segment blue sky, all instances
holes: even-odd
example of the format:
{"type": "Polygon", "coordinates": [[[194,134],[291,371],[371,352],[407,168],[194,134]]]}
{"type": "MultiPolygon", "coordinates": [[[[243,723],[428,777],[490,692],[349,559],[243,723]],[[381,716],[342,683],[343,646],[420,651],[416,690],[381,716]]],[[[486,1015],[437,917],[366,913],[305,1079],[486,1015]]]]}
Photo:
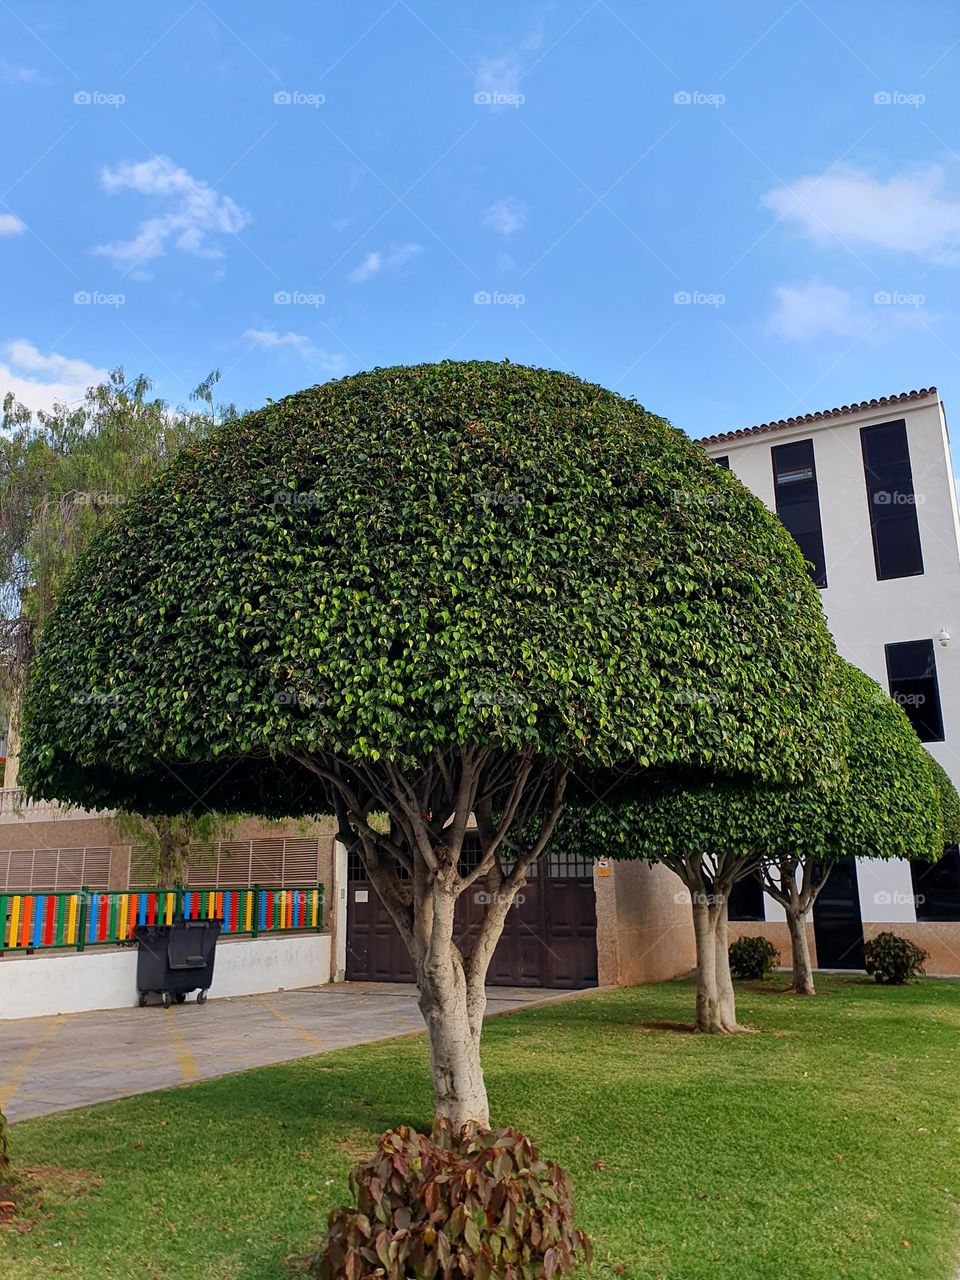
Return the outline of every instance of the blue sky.
{"type": "Polygon", "coordinates": [[[0,383],[35,405],[81,397],[83,385],[116,363],[154,378],[160,393],[177,402],[214,366],[223,369],[222,394],[244,408],[357,368],[443,358],[505,358],[573,371],[634,397],[696,435],[936,383],[950,408],[960,379],[960,164],[956,86],[960,71],[960,12],[955,5],[771,0],[732,4],[530,3],[382,0],[323,6],[305,0],[79,4],[72,0],[0,0],[0,99],[4,112],[0,258],[0,383]]]}

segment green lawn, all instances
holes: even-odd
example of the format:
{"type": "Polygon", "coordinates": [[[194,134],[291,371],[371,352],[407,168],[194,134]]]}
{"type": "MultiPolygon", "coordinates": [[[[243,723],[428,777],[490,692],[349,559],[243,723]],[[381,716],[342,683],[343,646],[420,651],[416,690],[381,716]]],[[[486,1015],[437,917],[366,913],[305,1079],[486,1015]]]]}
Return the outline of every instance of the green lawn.
{"type": "MultiPolygon", "coordinates": [[[[643,1022],[690,1019],[693,995],[687,980],[587,997],[493,1020],[486,1031],[485,1059],[494,1115],[528,1132],[574,1176],[579,1220],[596,1242],[593,1276],[689,1280],[955,1280],[960,1240],[960,984],[935,980],[888,990],[853,977],[820,981],[821,995],[810,1001],[758,988],[741,993],[741,1016],[763,1034],[718,1039],[640,1027],[643,1022]]],[[[340,1052],[14,1126],[14,1157],[25,1165],[81,1168],[103,1180],[79,1197],[50,1194],[46,1216],[27,1234],[0,1231],[0,1274],[7,1280],[64,1276],[87,1280],[277,1280],[290,1274],[288,1262],[318,1241],[327,1209],[344,1199],[346,1173],[378,1132],[400,1121],[422,1126],[431,1115],[423,1039],[407,1039],[340,1052]]]]}

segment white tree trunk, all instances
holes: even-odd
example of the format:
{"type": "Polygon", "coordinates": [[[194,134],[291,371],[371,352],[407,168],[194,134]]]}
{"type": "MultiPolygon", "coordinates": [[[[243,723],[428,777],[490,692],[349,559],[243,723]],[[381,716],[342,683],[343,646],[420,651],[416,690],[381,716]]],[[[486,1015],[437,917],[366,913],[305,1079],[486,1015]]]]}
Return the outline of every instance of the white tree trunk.
{"type": "Polygon", "coordinates": [[[457,1130],[472,1121],[485,1128],[489,1126],[489,1109],[479,1050],[483,1010],[477,1008],[476,995],[468,990],[462,964],[451,955],[447,965],[434,963],[421,975],[419,987],[419,1006],[427,1028],[437,1116],[446,1117],[457,1130]]]}
{"type": "Polygon", "coordinates": [[[722,903],[717,908],[717,916],[715,932],[716,952],[716,975],[720,1029],[725,1033],[733,1033],[743,1029],[738,1022],[736,1013],[735,992],[729,962],[728,899],[725,894],[722,903]]]}
{"type": "Polygon", "coordinates": [[[805,995],[815,995],[813,972],[806,927],[806,915],[798,906],[790,905],[785,907],[792,954],[792,989],[795,993],[805,995]]]}
{"type": "Polygon", "coordinates": [[[692,897],[692,906],[697,958],[696,983],[696,1030],[707,1033],[719,1032],[723,1030],[720,1013],[720,1001],[717,980],[717,951],[716,932],[718,913],[715,906],[699,899],[702,895],[694,893],[692,897]]]}

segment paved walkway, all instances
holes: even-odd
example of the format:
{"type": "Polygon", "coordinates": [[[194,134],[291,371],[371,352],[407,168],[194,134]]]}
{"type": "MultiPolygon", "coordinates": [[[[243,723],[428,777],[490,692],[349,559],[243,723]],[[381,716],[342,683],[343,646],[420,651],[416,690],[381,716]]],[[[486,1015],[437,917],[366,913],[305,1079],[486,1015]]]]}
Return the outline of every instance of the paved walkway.
{"type": "MultiPolygon", "coordinates": [[[[266,995],[213,1000],[200,1008],[193,1001],[168,1008],[153,1006],[0,1022],[0,1107],[11,1122],[103,1101],[423,1030],[414,987],[404,984],[344,983],[266,995]]],[[[571,992],[499,987],[488,990],[488,1015],[576,994],[571,992]]]]}

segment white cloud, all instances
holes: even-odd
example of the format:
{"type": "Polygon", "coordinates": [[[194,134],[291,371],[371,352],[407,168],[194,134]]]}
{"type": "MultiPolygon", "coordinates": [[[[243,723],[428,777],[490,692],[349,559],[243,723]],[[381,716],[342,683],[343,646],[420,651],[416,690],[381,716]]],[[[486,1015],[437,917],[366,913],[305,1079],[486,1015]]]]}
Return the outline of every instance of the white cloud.
{"type": "Polygon", "coordinates": [[[769,318],[770,328],[782,337],[798,340],[807,340],[822,336],[855,337],[864,333],[875,320],[851,293],[835,286],[814,281],[796,285],[784,285],[775,289],[775,306],[769,318]]]}
{"type": "Polygon", "coordinates": [[[414,243],[408,243],[403,245],[393,245],[386,252],[374,251],[369,252],[362,262],[350,273],[351,283],[363,283],[386,271],[399,270],[423,252],[422,246],[414,243]]]}
{"type": "Polygon", "coordinates": [[[482,216],[482,222],[484,226],[504,236],[511,236],[524,227],[527,221],[527,209],[525,204],[514,197],[505,197],[496,201],[485,210],[482,216]]]}
{"type": "Polygon", "coordinates": [[[766,193],[761,202],[781,217],[800,226],[804,233],[816,241],[833,241],[834,237],[853,247],[864,246],[911,254],[920,258],[960,262],[960,196],[946,191],[946,172],[941,166],[933,165],[880,180],[859,169],[839,170],[819,177],[807,176],[766,193]]]}
{"type": "Polygon", "coordinates": [[[242,338],[253,347],[265,350],[287,349],[293,351],[316,368],[331,375],[338,375],[344,372],[346,365],[345,355],[316,347],[308,336],[290,331],[282,334],[274,330],[247,329],[242,338]]]}
{"type": "Polygon", "coordinates": [[[39,71],[32,68],[18,66],[10,63],[4,59],[0,59],[0,82],[10,84],[32,83],[40,80],[39,71]]]}
{"type": "Polygon", "coordinates": [[[220,194],[206,183],[193,177],[166,157],[155,157],[143,162],[125,162],[113,168],[105,167],[101,175],[102,185],[108,194],[131,190],[161,202],[166,206],[164,211],[143,221],[132,239],[97,246],[92,252],[112,258],[117,266],[141,264],[161,256],[171,247],[193,255],[211,258],[222,257],[222,251],[211,239],[216,236],[237,234],[250,222],[250,216],[229,197],[220,194]]]}
{"type": "Polygon", "coordinates": [[[55,402],[76,403],[82,400],[88,387],[98,384],[108,377],[107,370],[96,367],[83,360],[67,357],[55,352],[45,354],[24,338],[6,342],[0,349],[0,400],[9,392],[33,410],[52,408],[55,402]]]}
{"type": "Polygon", "coordinates": [[[542,43],[542,33],[537,31],[531,33],[515,47],[496,57],[481,57],[477,62],[474,70],[477,91],[494,94],[513,94],[517,92],[528,61],[524,55],[538,50],[542,43]]]}
{"type": "Polygon", "coordinates": [[[17,235],[26,230],[26,224],[20,219],[12,214],[0,214],[0,236],[10,236],[17,235]]]}

